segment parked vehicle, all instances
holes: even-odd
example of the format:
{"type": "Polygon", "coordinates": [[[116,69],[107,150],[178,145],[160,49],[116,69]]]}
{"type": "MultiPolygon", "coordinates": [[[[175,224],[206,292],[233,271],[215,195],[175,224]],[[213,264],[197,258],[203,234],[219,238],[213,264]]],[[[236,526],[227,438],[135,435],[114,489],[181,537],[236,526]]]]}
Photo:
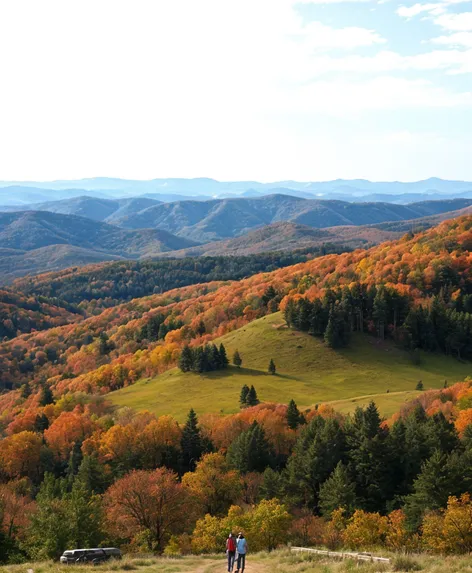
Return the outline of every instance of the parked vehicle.
{"type": "Polygon", "coordinates": [[[60,562],[63,564],[89,563],[96,565],[112,558],[115,559],[121,559],[122,555],[120,550],[116,548],[93,548],[89,549],[66,550],[60,558],[60,562]]]}

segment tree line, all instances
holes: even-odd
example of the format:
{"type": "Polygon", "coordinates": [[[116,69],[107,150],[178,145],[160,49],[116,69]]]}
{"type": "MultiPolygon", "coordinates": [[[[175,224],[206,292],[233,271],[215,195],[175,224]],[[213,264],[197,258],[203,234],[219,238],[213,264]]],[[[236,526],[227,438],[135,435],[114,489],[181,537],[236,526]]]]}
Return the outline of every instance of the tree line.
{"type": "Polygon", "coordinates": [[[322,296],[311,301],[305,298],[289,299],[284,310],[285,320],[289,326],[323,338],[328,346],[335,348],[348,345],[352,332],[368,332],[381,339],[392,338],[411,351],[418,349],[455,355],[459,358],[472,359],[472,314],[463,309],[469,309],[469,295],[453,298],[451,293],[445,289],[418,304],[411,296],[400,294],[396,288],[385,286],[369,286],[358,283],[340,289],[327,289],[322,296]]]}
{"type": "Polygon", "coordinates": [[[178,259],[164,259],[152,261],[124,261],[83,268],[73,273],[67,270],[19,279],[15,283],[15,288],[28,295],[39,295],[60,300],[62,304],[71,303],[91,312],[119,304],[132,299],[165,292],[172,289],[217,280],[237,280],[261,272],[268,272],[331,253],[341,253],[350,249],[338,245],[326,244],[321,246],[293,251],[268,252],[255,255],[225,257],[221,256],[189,257],[178,259]]]}
{"type": "Polygon", "coordinates": [[[218,348],[215,344],[207,344],[195,347],[184,346],[179,357],[178,366],[182,372],[193,372],[200,373],[214,371],[224,369],[228,367],[229,363],[224,345],[221,343],[218,348]]]}

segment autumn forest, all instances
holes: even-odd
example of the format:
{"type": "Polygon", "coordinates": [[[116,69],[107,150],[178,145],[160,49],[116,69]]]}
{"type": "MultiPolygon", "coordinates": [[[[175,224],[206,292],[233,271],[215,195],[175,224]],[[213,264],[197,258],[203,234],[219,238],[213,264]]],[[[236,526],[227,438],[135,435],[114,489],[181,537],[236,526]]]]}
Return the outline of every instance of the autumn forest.
{"type": "Polygon", "coordinates": [[[267,401],[257,384],[263,375],[275,388],[288,382],[275,354],[260,372],[247,368],[244,348],[230,352],[219,339],[235,332],[244,341],[245,328],[259,319],[280,313],[280,330],[294,337],[298,332],[317,341],[319,350],[341,355],[360,339],[385,352],[394,347],[410,360],[412,369],[438,355],[467,366],[472,357],[472,216],[464,216],[365,250],[352,250],[330,245],[297,251],[235,257],[182,258],[150,262],[111,262],[20,278],[0,294],[0,561],[7,563],[56,558],[67,548],[108,545],[128,551],[173,555],[221,552],[228,530],[245,530],[254,550],[271,550],[288,543],[304,546],[459,554],[472,552],[472,380],[441,372],[441,384],[431,388],[419,380],[414,395],[400,403],[394,414],[384,415],[375,398],[347,412],[319,400],[315,389],[307,390],[307,403],[267,401]],[[241,373],[252,378],[235,392],[232,411],[187,409],[178,417],[114,404],[114,393],[172,373],[192,385],[214,383],[213,392],[241,373]]]}

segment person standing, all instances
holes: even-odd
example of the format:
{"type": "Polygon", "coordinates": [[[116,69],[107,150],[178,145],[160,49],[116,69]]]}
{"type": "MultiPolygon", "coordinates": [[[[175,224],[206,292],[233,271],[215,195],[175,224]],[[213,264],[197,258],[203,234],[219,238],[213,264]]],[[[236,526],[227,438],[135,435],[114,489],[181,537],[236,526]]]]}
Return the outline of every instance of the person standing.
{"type": "Polygon", "coordinates": [[[237,561],[237,568],[236,573],[243,573],[245,569],[245,564],[246,556],[248,549],[248,545],[246,540],[242,532],[240,532],[236,541],[237,561]]]}
{"type": "Polygon", "coordinates": [[[232,573],[233,569],[235,560],[236,548],[236,542],[234,537],[232,533],[229,533],[229,535],[226,542],[226,550],[228,561],[228,572],[232,573]]]}

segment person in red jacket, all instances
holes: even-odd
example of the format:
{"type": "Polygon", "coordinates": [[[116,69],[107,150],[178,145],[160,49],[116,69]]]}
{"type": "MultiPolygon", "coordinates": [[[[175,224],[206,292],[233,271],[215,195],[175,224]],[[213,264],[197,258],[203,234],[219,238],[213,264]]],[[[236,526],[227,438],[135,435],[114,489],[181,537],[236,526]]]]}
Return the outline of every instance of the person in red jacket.
{"type": "Polygon", "coordinates": [[[232,533],[229,533],[229,535],[226,542],[226,551],[228,559],[228,572],[232,573],[234,566],[236,550],[236,542],[234,537],[232,533]]]}

